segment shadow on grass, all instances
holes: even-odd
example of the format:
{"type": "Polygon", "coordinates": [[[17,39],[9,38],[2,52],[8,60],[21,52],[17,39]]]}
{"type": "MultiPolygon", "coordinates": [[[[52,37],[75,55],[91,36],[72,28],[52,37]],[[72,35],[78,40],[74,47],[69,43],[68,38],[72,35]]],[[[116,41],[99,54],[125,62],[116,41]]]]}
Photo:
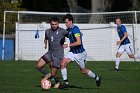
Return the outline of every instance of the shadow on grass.
{"type": "MultiPolygon", "coordinates": [[[[69,88],[63,89],[63,90],[76,89],[99,89],[97,88],[89,88],[77,86],[74,85],[70,85],[69,88]]],[[[41,88],[41,85],[37,85],[34,87],[38,87],[41,88]]]]}
{"type": "Polygon", "coordinates": [[[120,71],[130,71],[126,69],[119,69],[117,70],[113,68],[114,69],[109,69],[109,71],[117,71],[115,72],[120,71]]]}
{"type": "Polygon", "coordinates": [[[70,85],[69,88],[73,88],[80,89],[99,89],[97,88],[89,88],[83,87],[72,85],[70,85]]]}

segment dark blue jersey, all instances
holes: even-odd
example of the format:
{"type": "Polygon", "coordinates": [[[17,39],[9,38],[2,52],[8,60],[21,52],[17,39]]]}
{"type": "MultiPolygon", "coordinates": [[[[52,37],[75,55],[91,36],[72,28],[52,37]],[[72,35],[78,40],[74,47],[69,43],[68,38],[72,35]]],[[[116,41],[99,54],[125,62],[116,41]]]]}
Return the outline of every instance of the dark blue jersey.
{"type": "MultiPolygon", "coordinates": [[[[123,25],[120,26],[119,27],[118,25],[117,30],[120,40],[124,37],[124,33],[127,32],[126,27],[123,25]]],[[[130,39],[129,41],[128,37],[123,41],[122,41],[121,45],[125,45],[130,43],[130,39]]]]}
{"type": "MultiPolygon", "coordinates": [[[[77,26],[73,25],[73,27],[68,29],[67,28],[68,32],[69,30],[68,37],[70,41],[70,43],[72,43],[76,42],[76,37],[79,36],[80,36],[81,40],[81,41],[82,42],[82,35],[79,28],[77,26]]],[[[79,53],[83,53],[85,50],[82,43],[80,43],[82,44],[79,44],[81,45],[75,46],[70,47],[70,52],[74,53],[75,54],[79,53]]]]}

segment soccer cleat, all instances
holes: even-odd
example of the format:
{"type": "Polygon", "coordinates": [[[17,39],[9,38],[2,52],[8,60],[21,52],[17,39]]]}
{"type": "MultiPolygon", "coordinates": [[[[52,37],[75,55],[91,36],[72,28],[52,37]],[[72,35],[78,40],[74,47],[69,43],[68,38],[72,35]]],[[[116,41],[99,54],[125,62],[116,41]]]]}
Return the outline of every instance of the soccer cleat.
{"type": "Polygon", "coordinates": [[[101,84],[101,77],[99,77],[99,80],[96,80],[96,85],[98,88],[101,84]]]}
{"type": "Polygon", "coordinates": [[[61,84],[59,88],[62,89],[69,88],[69,84],[63,84],[62,86],[61,84]]]}
{"type": "Polygon", "coordinates": [[[115,71],[118,71],[119,69],[115,67],[115,71]]]}

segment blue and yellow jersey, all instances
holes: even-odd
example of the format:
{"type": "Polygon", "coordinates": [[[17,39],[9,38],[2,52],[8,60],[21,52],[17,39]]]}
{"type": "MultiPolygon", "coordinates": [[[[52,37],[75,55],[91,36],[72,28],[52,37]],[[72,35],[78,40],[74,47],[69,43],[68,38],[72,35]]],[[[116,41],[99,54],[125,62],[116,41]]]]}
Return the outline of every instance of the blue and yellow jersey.
{"type": "MultiPolygon", "coordinates": [[[[124,33],[127,32],[126,27],[123,25],[119,26],[118,25],[117,30],[120,40],[121,39],[124,37],[124,33]]],[[[130,42],[130,39],[129,41],[128,37],[120,44],[123,45],[131,43],[130,42]]]]}
{"type": "MultiPolygon", "coordinates": [[[[80,36],[81,40],[81,41],[82,42],[82,35],[79,28],[77,26],[73,25],[72,28],[66,29],[69,31],[68,36],[68,37],[70,41],[70,43],[72,43],[76,42],[76,37],[79,36],[80,36]]],[[[85,50],[83,46],[83,45],[84,44],[80,43],[82,44],[77,46],[71,47],[70,48],[70,52],[73,52],[75,54],[79,53],[83,53],[85,50]]]]}

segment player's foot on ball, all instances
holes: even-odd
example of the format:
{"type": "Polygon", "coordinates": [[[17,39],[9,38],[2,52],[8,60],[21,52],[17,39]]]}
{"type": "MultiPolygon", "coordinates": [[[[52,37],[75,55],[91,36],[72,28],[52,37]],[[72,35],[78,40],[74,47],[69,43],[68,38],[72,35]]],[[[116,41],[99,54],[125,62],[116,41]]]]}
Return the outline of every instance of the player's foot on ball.
{"type": "Polygon", "coordinates": [[[63,84],[62,86],[61,84],[59,88],[62,89],[69,88],[69,84],[63,84]]]}
{"type": "Polygon", "coordinates": [[[101,84],[101,77],[98,78],[100,79],[96,81],[96,85],[98,88],[101,84]]]}
{"type": "Polygon", "coordinates": [[[55,84],[53,88],[59,88],[60,86],[60,82],[59,82],[55,84]]]}
{"type": "Polygon", "coordinates": [[[41,82],[50,78],[51,77],[51,73],[49,73],[46,75],[45,76],[42,80],[41,82]]]}

